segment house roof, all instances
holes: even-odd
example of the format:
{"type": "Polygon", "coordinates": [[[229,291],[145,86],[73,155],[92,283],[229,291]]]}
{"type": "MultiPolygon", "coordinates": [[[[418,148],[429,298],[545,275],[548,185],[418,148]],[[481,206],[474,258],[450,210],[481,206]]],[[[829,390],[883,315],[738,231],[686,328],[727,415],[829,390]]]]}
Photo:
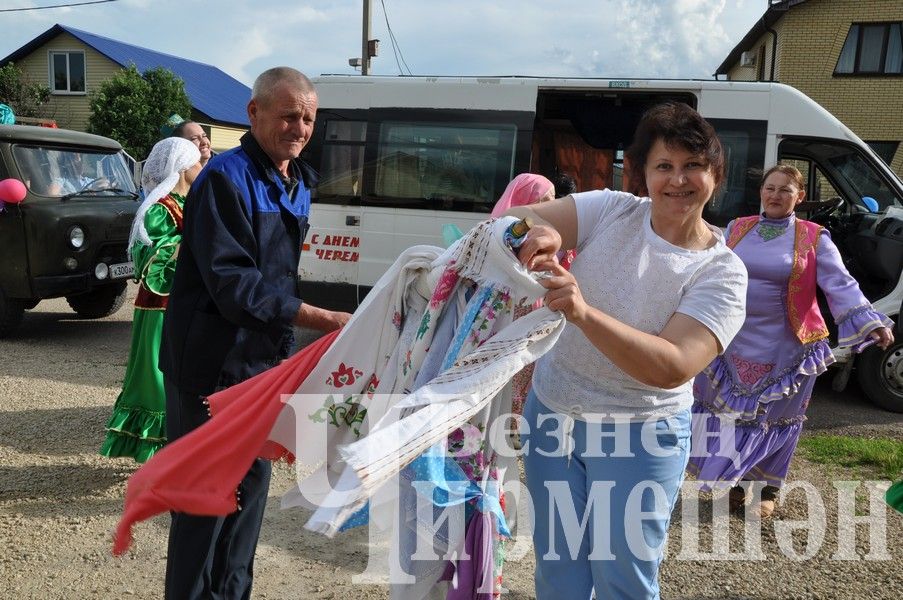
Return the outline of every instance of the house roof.
{"type": "Polygon", "coordinates": [[[770,4],[763,15],[753,26],[742,39],[731,51],[715,72],[715,76],[728,73],[731,68],[738,62],[742,53],[747,50],[775,23],[782,18],[786,11],[796,5],[806,2],[808,0],[771,0],[770,4]]]}
{"type": "Polygon", "coordinates": [[[252,93],[248,87],[214,66],[151,50],[115,40],[63,25],[57,24],[3,59],[0,64],[21,59],[61,33],[68,33],[119,65],[126,67],[133,63],[140,72],[159,67],[167,68],[184,81],[185,90],[192,104],[193,108],[215,122],[244,126],[249,126],[246,107],[252,93]]]}

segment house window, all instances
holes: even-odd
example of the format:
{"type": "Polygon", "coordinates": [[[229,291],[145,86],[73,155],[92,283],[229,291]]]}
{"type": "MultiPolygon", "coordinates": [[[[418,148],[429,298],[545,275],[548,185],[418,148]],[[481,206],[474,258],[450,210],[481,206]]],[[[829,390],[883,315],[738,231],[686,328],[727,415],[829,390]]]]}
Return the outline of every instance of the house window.
{"type": "Polygon", "coordinates": [[[851,25],[835,69],[835,75],[903,75],[903,24],[895,22],[893,23],[860,23],[851,25]]]}
{"type": "Polygon", "coordinates": [[[82,94],[86,93],[85,78],[86,71],[85,64],[85,53],[81,51],[66,51],[64,52],[50,52],[50,86],[54,94],[82,94]]]}
{"type": "Polygon", "coordinates": [[[899,142],[895,141],[865,141],[872,149],[886,164],[890,165],[892,162],[898,148],[899,142]]]}

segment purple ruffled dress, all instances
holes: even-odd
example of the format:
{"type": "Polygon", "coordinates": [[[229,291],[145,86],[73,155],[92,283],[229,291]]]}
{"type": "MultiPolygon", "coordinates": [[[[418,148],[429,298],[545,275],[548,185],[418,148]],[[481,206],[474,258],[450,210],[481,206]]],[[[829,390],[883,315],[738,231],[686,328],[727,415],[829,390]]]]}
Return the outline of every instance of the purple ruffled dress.
{"type": "MultiPolygon", "coordinates": [[[[747,316],[743,327],[722,355],[717,357],[694,381],[693,431],[692,448],[688,471],[707,487],[730,487],[742,479],[762,481],[777,488],[782,485],[799,438],[816,377],[835,361],[827,340],[803,344],[797,339],[787,316],[787,290],[793,260],[795,215],[781,219],[764,218],[733,248],[748,268],[747,316]]],[[[893,324],[886,316],[875,312],[843,265],[841,258],[827,231],[823,230],[818,241],[816,262],[818,287],[824,292],[838,328],[839,346],[854,346],[862,342],[872,330],[893,324]]]]}

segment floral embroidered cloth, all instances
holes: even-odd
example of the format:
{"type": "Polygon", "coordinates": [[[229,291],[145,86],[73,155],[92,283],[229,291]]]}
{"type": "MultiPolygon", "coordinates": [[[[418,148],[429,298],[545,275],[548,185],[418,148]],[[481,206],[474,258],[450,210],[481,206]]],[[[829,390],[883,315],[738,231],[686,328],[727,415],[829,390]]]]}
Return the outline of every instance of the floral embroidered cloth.
{"type": "MultiPolygon", "coordinates": [[[[510,411],[510,400],[490,402],[518,370],[550,349],[564,325],[563,317],[544,308],[513,322],[513,306],[523,298],[532,303],[546,291],[521,267],[503,241],[505,228],[515,220],[508,218],[480,224],[427,267],[409,257],[396,263],[402,272],[391,276],[392,286],[377,286],[338,340],[315,373],[302,384],[297,393],[320,392],[335,368],[327,359],[331,356],[341,357],[344,366],[362,372],[355,386],[342,388],[348,394],[363,394],[361,410],[366,410],[367,433],[359,436],[347,425],[328,427],[323,441],[323,429],[310,419],[291,420],[274,428],[272,439],[290,449],[296,440],[321,439],[294,452],[301,462],[315,464],[325,460],[325,465],[283,498],[283,506],[301,505],[316,509],[306,527],[330,535],[363,518],[360,511],[367,505],[370,523],[391,530],[402,506],[415,506],[410,485],[398,485],[396,475],[403,481],[427,481],[436,488],[434,503],[444,506],[466,503],[470,520],[477,514],[493,513],[495,534],[508,533],[498,491],[507,465],[494,451],[504,440],[488,440],[494,418],[510,411]],[[353,331],[365,332],[370,343],[362,348],[353,331]],[[458,457],[450,460],[446,447],[458,457]],[[372,396],[365,392],[373,382],[372,396]]],[[[446,571],[446,561],[406,563],[414,536],[394,536],[398,546],[394,548],[407,572],[416,571],[417,584],[393,590],[393,597],[421,598],[446,571]]],[[[410,529],[431,531],[439,555],[464,543],[463,535],[447,538],[429,522],[404,523],[410,529]]],[[[473,563],[458,566],[469,572],[473,563]]]]}

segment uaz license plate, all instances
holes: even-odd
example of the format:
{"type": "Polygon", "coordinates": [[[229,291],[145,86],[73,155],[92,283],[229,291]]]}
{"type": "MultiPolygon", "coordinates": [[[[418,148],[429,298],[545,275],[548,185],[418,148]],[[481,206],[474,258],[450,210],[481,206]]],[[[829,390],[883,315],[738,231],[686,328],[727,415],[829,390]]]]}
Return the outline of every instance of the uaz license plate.
{"type": "Polygon", "coordinates": [[[116,279],[130,277],[133,275],[134,271],[133,263],[129,262],[127,263],[111,264],[109,267],[110,279],[116,279]]]}

